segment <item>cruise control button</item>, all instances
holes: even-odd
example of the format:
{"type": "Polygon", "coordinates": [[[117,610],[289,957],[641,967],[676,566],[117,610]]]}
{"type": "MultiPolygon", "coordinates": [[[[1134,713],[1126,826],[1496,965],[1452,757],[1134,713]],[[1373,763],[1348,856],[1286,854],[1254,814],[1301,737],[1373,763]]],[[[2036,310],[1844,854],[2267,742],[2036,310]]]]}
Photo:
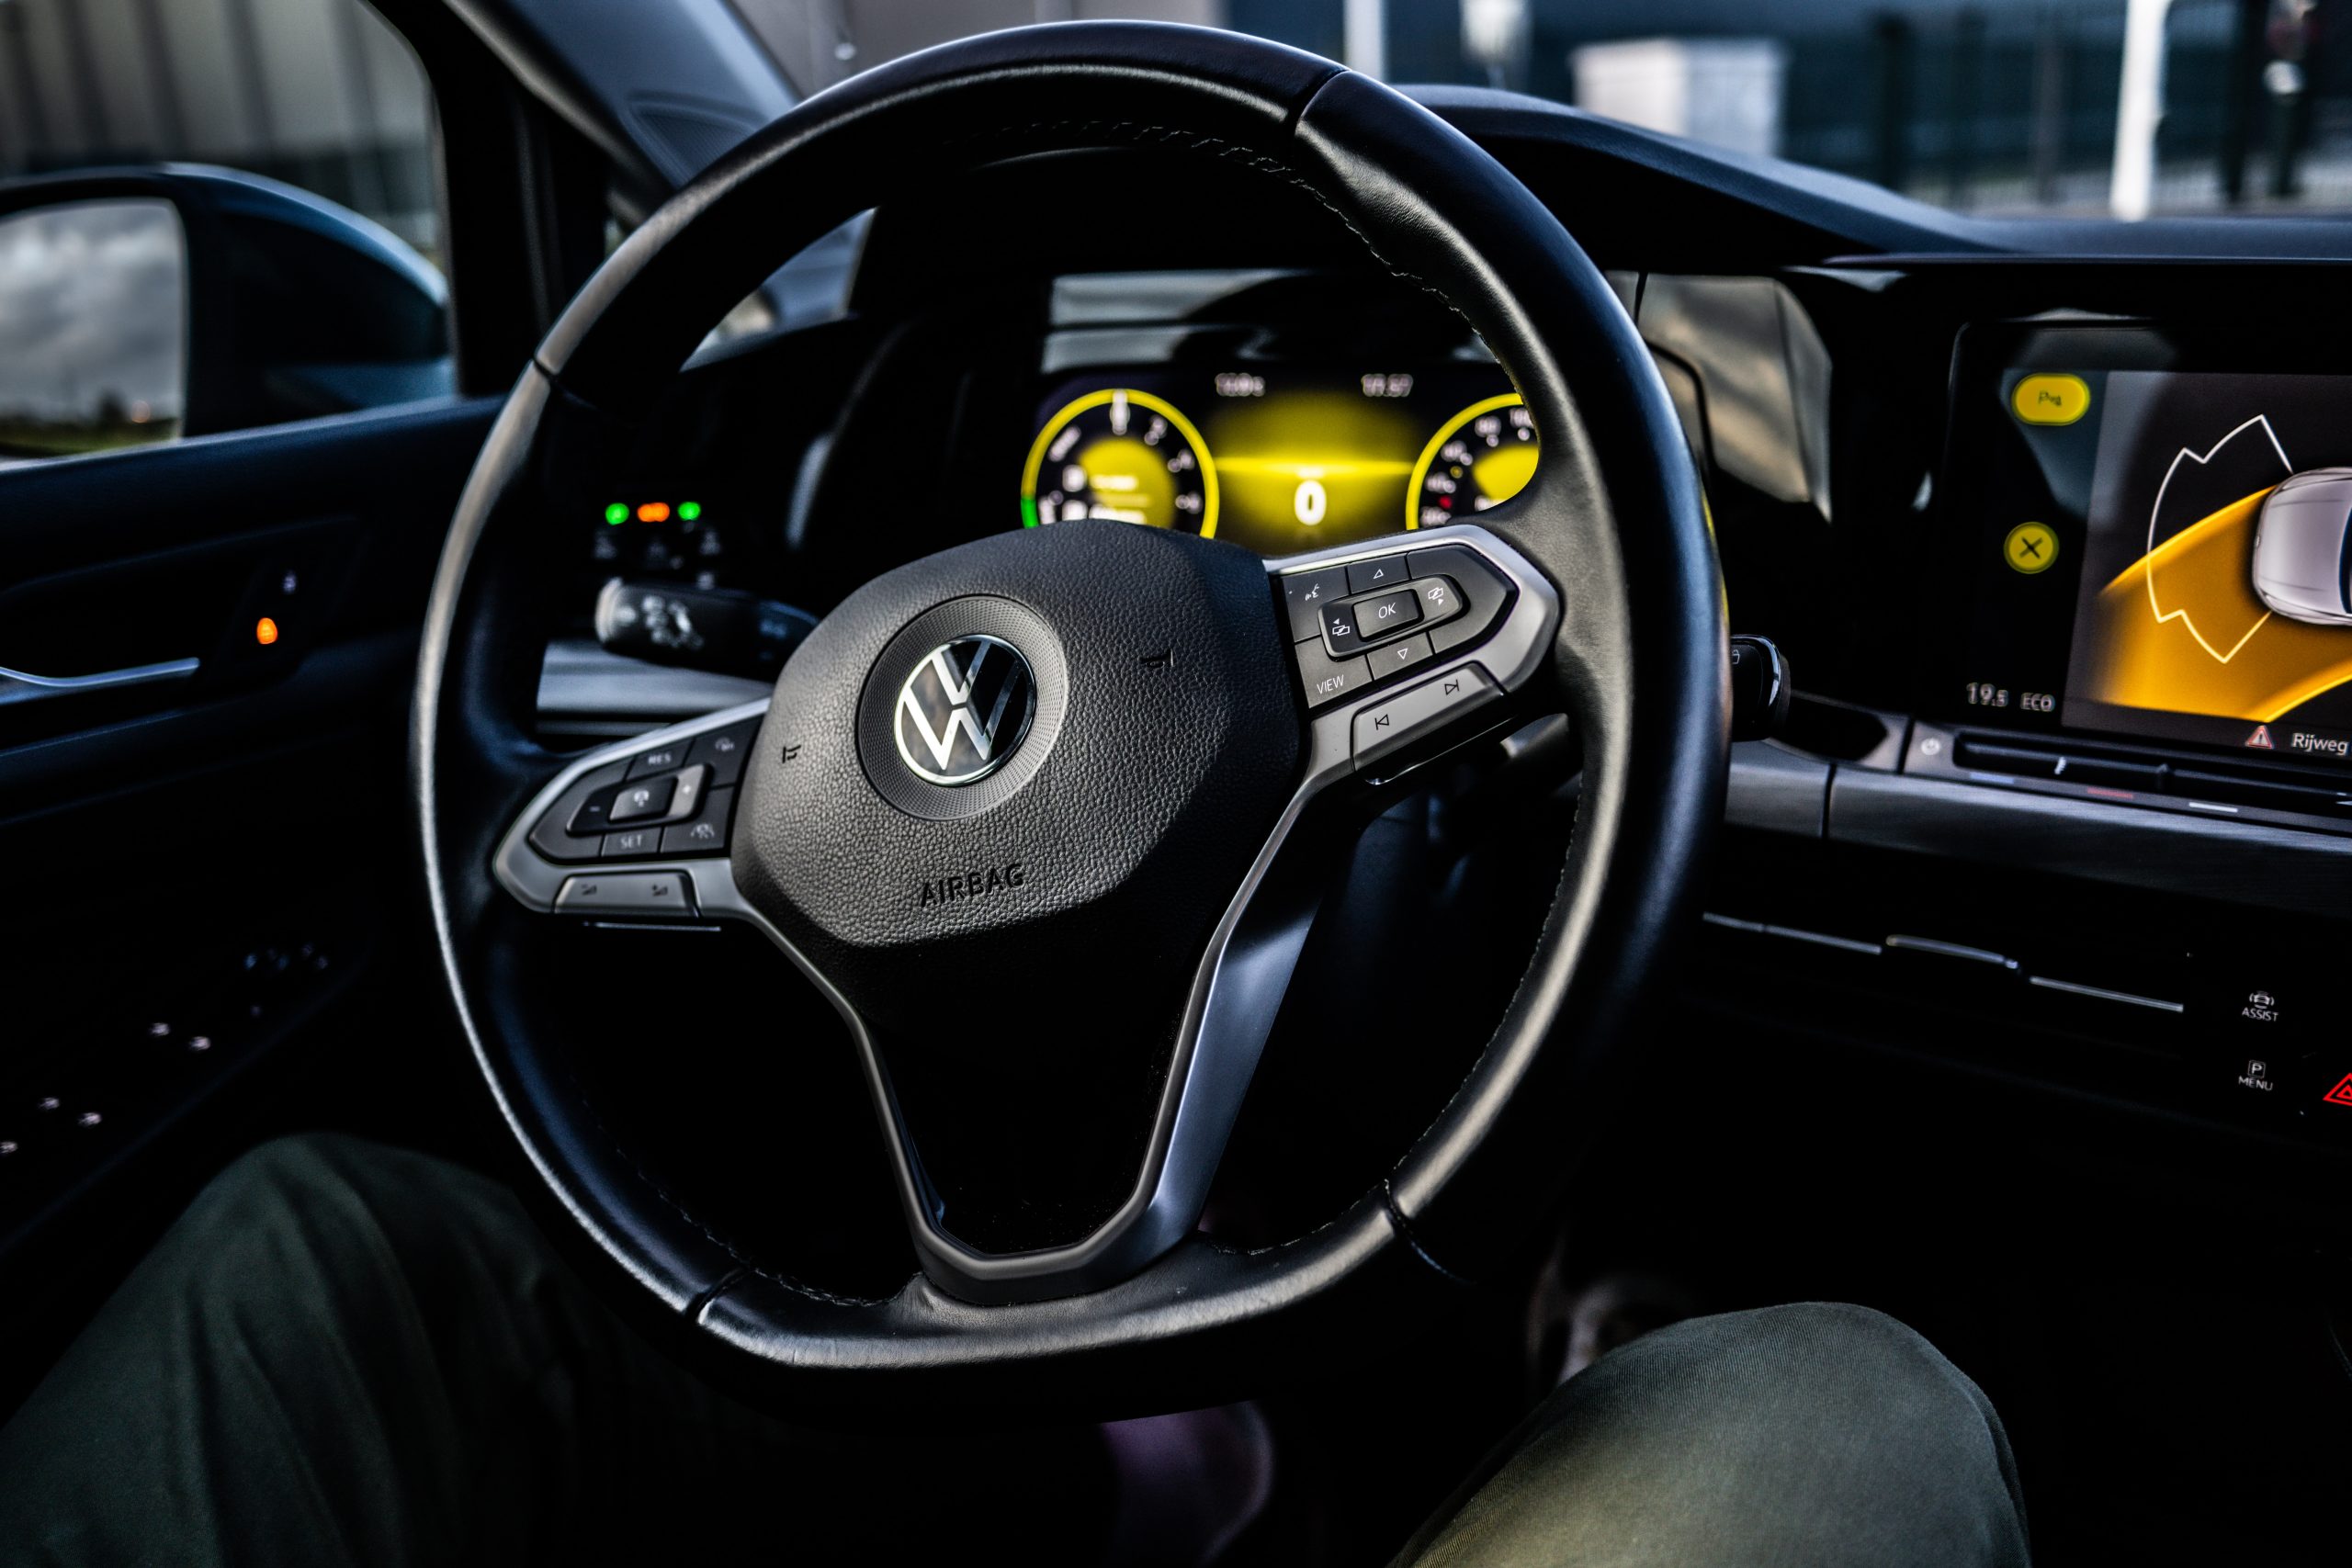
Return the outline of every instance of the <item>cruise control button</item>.
{"type": "Polygon", "coordinates": [[[714,790],[706,796],[701,808],[692,818],[672,824],[662,831],[662,853],[666,856],[724,852],[729,846],[729,825],[735,796],[733,790],[714,790]]]}
{"type": "Polygon", "coordinates": [[[604,838],[601,858],[608,860],[647,858],[658,853],[661,829],[655,826],[613,832],[604,838]]]}
{"type": "Polygon", "coordinates": [[[1350,592],[1358,593],[1370,592],[1404,582],[1408,577],[1408,560],[1404,556],[1389,556],[1349,564],[1346,570],[1350,592]]]}
{"type": "Polygon", "coordinates": [[[685,762],[685,745],[682,741],[639,751],[628,763],[627,778],[633,781],[650,775],[677,769],[685,762]]]}
{"type": "Polygon", "coordinates": [[[1441,578],[1452,580],[1462,601],[1462,612],[1443,626],[1433,627],[1429,635],[1440,653],[1476,641],[1493,628],[1516,592],[1511,583],[1482,555],[1464,545],[1445,545],[1413,552],[1409,559],[1415,581],[1441,578]]]}
{"type": "MultiPolygon", "coordinates": [[[[533,825],[528,841],[542,857],[556,862],[594,860],[599,853],[601,838],[575,836],[568,830],[577,816],[581,817],[594,797],[608,794],[623,781],[625,764],[616,762],[589,772],[564,792],[533,825]]],[[[601,834],[603,820],[599,814],[589,832],[601,834]]]]}
{"type": "Polygon", "coordinates": [[[1352,750],[1359,766],[1424,735],[1498,694],[1498,690],[1481,667],[1467,665],[1359,712],[1353,719],[1352,750]]]}
{"type": "Polygon", "coordinates": [[[1343,567],[1285,575],[1282,580],[1293,642],[1322,635],[1324,611],[1348,592],[1347,575],[1343,567]]]}
{"type": "Polygon", "coordinates": [[[1409,587],[1353,603],[1351,607],[1356,631],[1364,641],[1371,642],[1417,624],[1422,619],[1421,604],[1417,591],[1409,587]]]}
{"type": "Polygon", "coordinates": [[[689,916],[695,913],[691,881],[685,874],[673,871],[616,874],[586,874],[568,877],[556,897],[554,912],[570,915],[689,916]]]}
{"type": "Polygon", "coordinates": [[[729,787],[740,781],[744,761],[755,739],[759,723],[756,719],[696,738],[688,751],[689,763],[707,765],[710,771],[707,785],[713,789],[729,787]]]}
{"type": "Polygon", "coordinates": [[[567,831],[574,837],[599,836],[609,828],[611,810],[621,787],[616,784],[603,788],[582,803],[571,815],[567,824],[567,831]]]}
{"type": "Polygon", "coordinates": [[[690,766],[678,775],[675,791],[664,817],[665,821],[674,822],[687,819],[695,815],[704,800],[709,771],[707,767],[690,766]]]}
{"type": "Polygon", "coordinates": [[[608,815],[608,821],[615,825],[662,816],[668,812],[679,780],[673,776],[628,784],[616,796],[608,815]]]}
{"type": "Polygon", "coordinates": [[[1310,641],[1298,644],[1295,651],[1305,695],[1310,708],[1324,706],[1369,684],[1372,677],[1366,660],[1361,656],[1339,659],[1329,656],[1319,642],[1310,641]]]}
{"type": "Polygon", "coordinates": [[[1374,681],[1383,679],[1435,657],[1430,637],[1423,634],[1374,649],[1366,656],[1374,681]]]}

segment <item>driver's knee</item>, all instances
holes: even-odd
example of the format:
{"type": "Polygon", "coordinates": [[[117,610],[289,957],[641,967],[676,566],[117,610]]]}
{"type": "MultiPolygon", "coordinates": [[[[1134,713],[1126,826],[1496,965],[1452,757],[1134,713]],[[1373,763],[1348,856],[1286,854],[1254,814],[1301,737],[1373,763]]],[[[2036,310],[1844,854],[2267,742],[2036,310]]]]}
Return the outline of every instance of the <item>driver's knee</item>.
{"type": "Polygon", "coordinates": [[[287,1387],[316,1387],[314,1361],[362,1359],[372,1381],[392,1382],[425,1369],[456,1371],[484,1339],[508,1334],[518,1307],[569,1288],[514,1197],[496,1183],[432,1156],[339,1134],[307,1134],[277,1138],[242,1156],[211,1180],[128,1282],[114,1311],[149,1325],[166,1318],[174,1331],[162,1341],[209,1361],[253,1362],[299,1375],[287,1387]]]}
{"type": "Polygon", "coordinates": [[[1858,1306],[1810,1303],[1684,1321],[1621,1347],[1562,1386],[1522,1427],[1490,1476],[1423,1534],[1410,1559],[1422,1563],[1569,1562],[2023,1563],[2027,1551],[2022,1504],[2007,1440],[1993,1407],[1973,1382],[1921,1336],[1886,1314],[1858,1306]]]}

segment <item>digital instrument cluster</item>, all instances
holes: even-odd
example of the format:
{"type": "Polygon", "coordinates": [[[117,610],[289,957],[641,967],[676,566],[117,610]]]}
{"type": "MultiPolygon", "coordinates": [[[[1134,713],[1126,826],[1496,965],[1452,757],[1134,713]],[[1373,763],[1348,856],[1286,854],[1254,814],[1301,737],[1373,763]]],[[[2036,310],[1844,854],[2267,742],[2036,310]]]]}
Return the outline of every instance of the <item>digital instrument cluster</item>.
{"type": "Polygon", "coordinates": [[[1532,420],[1504,374],[1489,361],[1464,361],[1430,367],[1351,368],[1250,365],[1101,368],[1054,383],[1041,401],[1021,478],[1020,521],[1027,527],[1090,518],[1178,529],[1228,540],[1269,555],[1283,555],[1466,519],[1519,492],[1534,472],[1539,445],[1532,420]]]}

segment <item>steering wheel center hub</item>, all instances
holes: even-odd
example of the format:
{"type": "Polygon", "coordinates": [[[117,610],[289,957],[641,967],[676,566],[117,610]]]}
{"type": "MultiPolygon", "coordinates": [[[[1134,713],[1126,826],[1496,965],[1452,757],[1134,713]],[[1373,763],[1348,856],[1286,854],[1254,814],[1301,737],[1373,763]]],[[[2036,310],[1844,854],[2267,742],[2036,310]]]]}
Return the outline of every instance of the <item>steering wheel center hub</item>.
{"type": "MultiPolygon", "coordinates": [[[[1044,935],[1058,963],[1102,962],[1140,981],[1160,956],[1192,962],[1296,780],[1299,731],[1270,589],[1261,561],[1240,548],[1121,524],[1073,524],[985,539],[910,564],[859,589],[807,640],[778,680],[762,749],[748,768],[733,855],[744,893],[875,1018],[928,1010],[930,963],[949,946],[967,966],[999,942],[1023,944],[1006,963],[1034,964],[1044,935]]],[[[1046,1021],[1024,1009],[1024,1031],[1046,1021]]]]}

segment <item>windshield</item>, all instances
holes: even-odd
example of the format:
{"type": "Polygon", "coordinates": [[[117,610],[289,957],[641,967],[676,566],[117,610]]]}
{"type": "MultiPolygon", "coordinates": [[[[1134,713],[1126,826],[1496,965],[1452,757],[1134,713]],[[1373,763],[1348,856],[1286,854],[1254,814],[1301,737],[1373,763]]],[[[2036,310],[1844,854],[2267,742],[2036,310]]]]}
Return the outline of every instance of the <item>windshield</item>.
{"type": "Polygon", "coordinates": [[[949,38],[1031,21],[1131,17],[1233,28],[1307,49],[1395,83],[1475,84],[1509,87],[1739,152],[1776,156],[1860,178],[1948,209],[1987,214],[2144,215],[2352,209],[2352,40],[2340,38],[2350,0],[735,0],[740,9],[802,92],[949,38]]]}

